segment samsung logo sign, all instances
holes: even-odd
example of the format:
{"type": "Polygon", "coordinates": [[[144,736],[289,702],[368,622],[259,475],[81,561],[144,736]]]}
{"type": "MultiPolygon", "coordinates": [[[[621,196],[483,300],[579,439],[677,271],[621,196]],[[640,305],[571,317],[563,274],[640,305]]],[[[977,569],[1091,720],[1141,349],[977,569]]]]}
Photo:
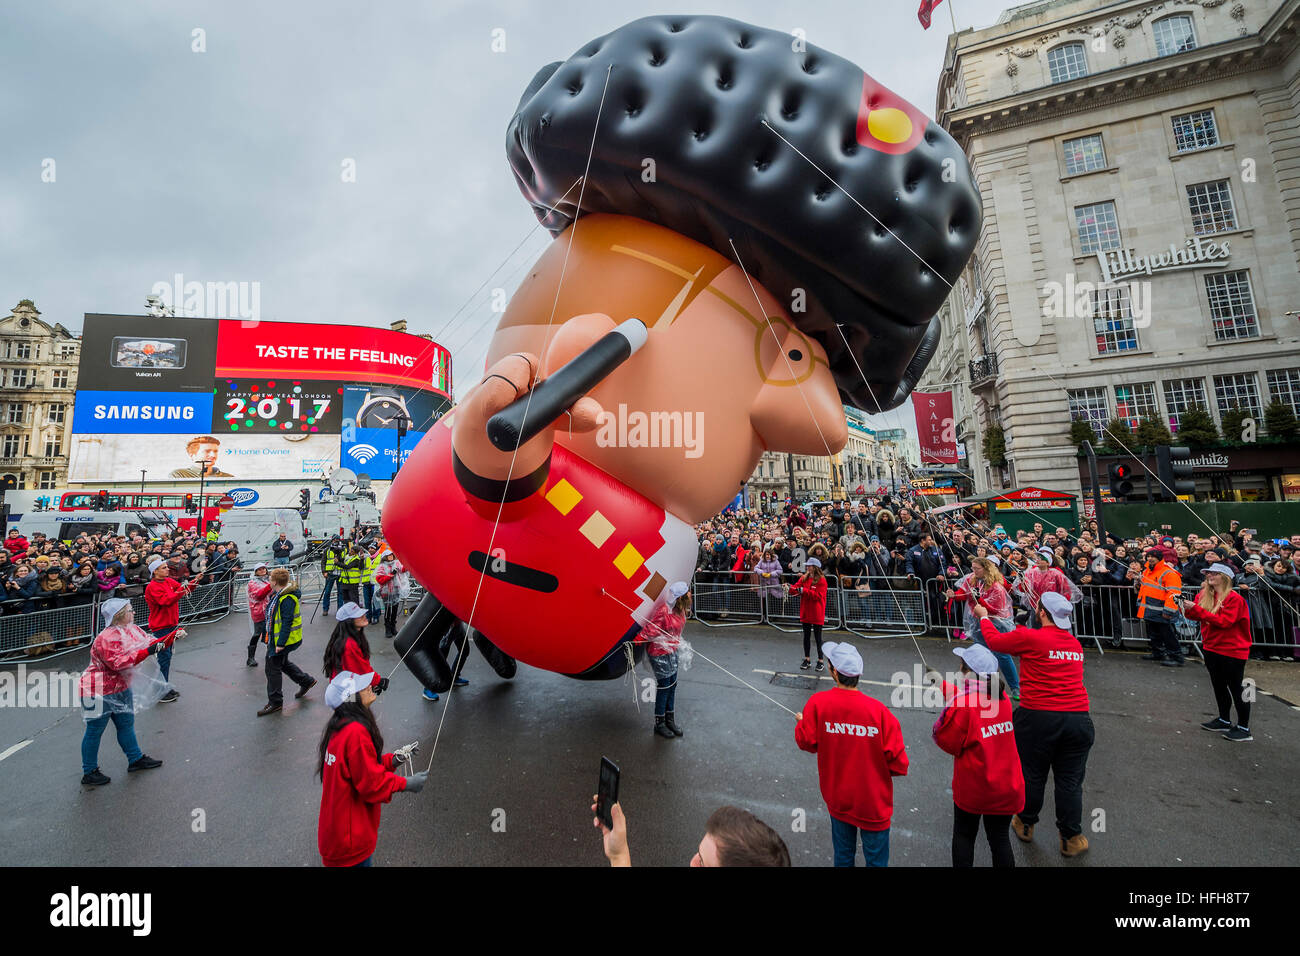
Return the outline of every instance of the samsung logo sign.
{"type": "Polygon", "coordinates": [[[144,421],[181,420],[190,421],[195,418],[195,408],[191,405],[94,405],[93,417],[96,421],[107,420],[139,420],[144,421]]]}
{"type": "Polygon", "coordinates": [[[260,495],[256,490],[249,488],[235,488],[226,493],[234,502],[235,507],[245,507],[253,504],[259,500],[260,495]]]}

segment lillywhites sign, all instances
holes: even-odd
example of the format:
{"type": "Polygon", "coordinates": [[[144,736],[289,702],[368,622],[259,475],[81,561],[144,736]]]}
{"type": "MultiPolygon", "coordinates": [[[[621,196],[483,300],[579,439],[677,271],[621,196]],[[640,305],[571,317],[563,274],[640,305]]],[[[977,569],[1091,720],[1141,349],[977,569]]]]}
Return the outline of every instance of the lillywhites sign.
{"type": "Polygon", "coordinates": [[[1221,268],[1227,265],[1230,257],[1229,242],[1204,239],[1198,236],[1185,238],[1181,247],[1176,243],[1170,243],[1167,249],[1140,255],[1132,248],[1107,252],[1098,252],[1097,257],[1101,267],[1103,284],[1108,284],[1136,275],[1196,268],[1221,268]]]}
{"type": "Polygon", "coordinates": [[[1221,454],[1212,454],[1208,453],[1199,457],[1187,459],[1187,463],[1191,464],[1194,468],[1205,469],[1225,469],[1229,467],[1229,461],[1228,456],[1221,454]]]}

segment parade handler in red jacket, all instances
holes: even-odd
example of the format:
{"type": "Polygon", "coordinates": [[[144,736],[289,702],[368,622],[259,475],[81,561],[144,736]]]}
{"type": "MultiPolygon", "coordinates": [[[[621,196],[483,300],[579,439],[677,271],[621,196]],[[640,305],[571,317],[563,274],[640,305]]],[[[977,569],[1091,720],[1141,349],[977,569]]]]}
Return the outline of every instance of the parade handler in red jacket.
{"type": "MultiPolygon", "coordinates": [[[[202,574],[181,584],[171,577],[171,571],[167,563],[159,557],[148,564],[151,578],[145,589],[145,597],[148,610],[148,627],[153,636],[163,642],[165,648],[158,653],[158,665],[164,680],[169,683],[170,664],[175,640],[185,636],[186,632],[179,627],[179,602],[182,597],[191,593],[202,580],[202,574]]],[[[170,684],[167,692],[159,702],[174,702],[180,695],[170,684]]]]}
{"type": "Polygon", "coordinates": [[[323,785],[318,825],[318,847],[324,865],[341,867],[370,866],[377,839],[382,805],[399,792],[418,793],[427,781],[428,771],[404,776],[393,771],[409,758],[408,747],[394,753],[383,753],[383,740],[370,706],[377,697],[371,687],[377,675],[341,671],[326,688],[325,702],[334,709],[319,745],[317,774],[323,785]]]}
{"type": "Polygon", "coordinates": [[[1039,628],[1018,627],[1009,633],[999,633],[984,608],[975,608],[987,646],[997,652],[1021,656],[1021,702],[1012,719],[1026,788],[1024,809],[1012,819],[1012,828],[1022,842],[1031,842],[1043,801],[1048,770],[1053,774],[1056,817],[1062,855],[1075,858],[1090,847],[1082,832],[1082,791],[1088,755],[1096,737],[1089,713],[1089,699],[1083,683],[1083,648],[1070,630],[1072,605],[1068,598],[1056,592],[1043,592],[1035,612],[1039,628]]]}
{"type": "Polygon", "coordinates": [[[859,652],[847,642],[826,642],[822,647],[836,686],[813,695],[797,718],[795,740],[800,749],[817,754],[820,788],[831,818],[835,867],[854,867],[859,831],[861,838],[866,866],[887,867],[893,802],[892,777],[906,775],[909,763],[899,723],[885,705],[859,691],[857,685],[864,666],[859,652]]]}
{"type": "Polygon", "coordinates": [[[1014,867],[1009,834],[1010,818],[1024,807],[1025,786],[1014,734],[1012,704],[1006,693],[991,679],[1001,667],[995,653],[977,644],[952,650],[963,661],[959,684],[942,683],[946,705],[932,731],[936,745],[954,757],[952,784],[954,819],[952,842],[953,867],[973,867],[975,842],[982,818],[994,867],[1014,867]]]}
{"type": "Polygon", "coordinates": [[[1250,704],[1243,696],[1244,667],[1252,644],[1249,608],[1243,596],[1232,588],[1233,568],[1221,563],[1215,563],[1205,570],[1202,588],[1193,601],[1180,600],[1181,610],[1186,617],[1201,622],[1202,649],[1220,716],[1200,725],[1207,731],[1222,732],[1225,739],[1240,742],[1253,740],[1250,730],[1250,704]],[[1235,725],[1229,720],[1233,704],[1236,708],[1237,721],[1235,725]]]}

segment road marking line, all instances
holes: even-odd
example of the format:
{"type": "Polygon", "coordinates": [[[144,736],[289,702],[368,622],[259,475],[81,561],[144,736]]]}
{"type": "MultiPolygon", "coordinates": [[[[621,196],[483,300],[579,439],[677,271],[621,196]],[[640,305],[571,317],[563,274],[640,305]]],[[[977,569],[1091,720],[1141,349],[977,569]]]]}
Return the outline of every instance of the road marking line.
{"type": "MultiPolygon", "coordinates": [[[[753,673],[777,676],[804,677],[812,677],[818,680],[833,681],[833,677],[808,674],[784,672],[778,672],[762,669],[752,669],[753,673]]],[[[912,689],[927,690],[926,686],[871,680],[860,678],[858,683],[886,687],[903,687],[912,689]]]]}
{"type": "Polygon", "coordinates": [[[12,746],[0,753],[0,762],[32,743],[34,739],[30,738],[12,746]]]}

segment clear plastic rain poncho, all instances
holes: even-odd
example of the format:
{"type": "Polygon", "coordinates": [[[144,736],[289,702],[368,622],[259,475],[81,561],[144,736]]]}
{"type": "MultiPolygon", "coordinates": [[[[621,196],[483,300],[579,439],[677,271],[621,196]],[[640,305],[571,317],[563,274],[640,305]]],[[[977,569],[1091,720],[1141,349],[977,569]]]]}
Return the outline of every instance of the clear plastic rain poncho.
{"type": "Polygon", "coordinates": [[[975,640],[978,633],[979,619],[973,611],[978,602],[988,609],[989,616],[997,630],[1005,633],[1015,628],[1010,592],[1003,583],[989,584],[978,579],[975,574],[970,573],[961,578],[954,589],[959,594],[964,592],[963,609],[963,628],[969,639],[975,640]]]}
{"type": "Polygon", "coordinates": [[[676,654],[678,668],[688,670],[693,659],[693,649],[690,643],[681,636],[685,623],[685,616],[674,612],[670,604],[664,603],[656,607],[638,636],[637,641],[649,644],[650,656],[666,656],[676,654]]]}
{"type": "Polygon", "coordinates": [[[1037,608],[1043,594],[1049,591],[1060,593],[1076,605],[1082,601],[1083,593],[1079,586],[1069,579],[1059,568],[1053,566],[1043,569],[1035,566],[1026,570],[1021,574],[1016,591],[1024,606],[1032,610],[1037,608]]]}
{"type": "Polygon", "coordinates": [[[168,690],[168,682],[163,678],[155,655],[150,654],[137,661],[141,651],[146,651],[155,640],[135,624],[123,625],[109,625],[92,642],[90,664],[82,675],[80,688],[83,701],[83,719],[90,720],[106,713],[139,712],[153,706],[168,690]]]}

